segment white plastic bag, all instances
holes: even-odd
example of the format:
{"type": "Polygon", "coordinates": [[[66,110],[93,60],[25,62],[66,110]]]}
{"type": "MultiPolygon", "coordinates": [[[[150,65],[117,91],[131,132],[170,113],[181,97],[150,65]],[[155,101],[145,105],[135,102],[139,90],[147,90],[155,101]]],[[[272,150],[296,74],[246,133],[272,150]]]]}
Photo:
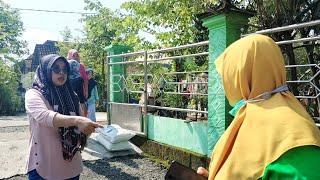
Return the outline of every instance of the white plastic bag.
{"type": "Polygon", "coordinates": [[[135,134],[132,132],[128,130],[121,128],[119,125],[113,124],[109,125],[105,125],[104,128],[98,128],[97,131],[98,132],[102,134],[109,142],[113,143],[117,143],[125,141],[127,141],[132,138],[135,134]]]}
{"type": "Polygon", "coordinates": [[[107,140],[107,138],[106,140],[102,134],[98,134],[96,137],[97,141],[101,144],[109,151],[114,151],[127,150],[132,149],[132,147],[130,143],[128,142],[130,141],[125,141],[117,143],[112,143],[107,140]]]}

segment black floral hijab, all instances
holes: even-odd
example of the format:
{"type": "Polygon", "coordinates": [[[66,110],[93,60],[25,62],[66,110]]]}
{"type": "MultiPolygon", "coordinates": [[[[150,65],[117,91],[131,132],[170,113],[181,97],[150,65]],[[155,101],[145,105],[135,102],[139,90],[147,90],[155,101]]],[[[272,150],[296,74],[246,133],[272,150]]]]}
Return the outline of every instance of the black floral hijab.
{"type": "MultiPolygon", "coordinates": [[[[63,57],[56,54],[51,54],[43,57],[39,65],[36,70],[34,81],[32,87],[37,90],[41,92],[45,98],[53,108],[54,111],[64,115],[75,115],[79,116],[79,101],[77,96],[72,89],[69,83],[68,77],[65,84],[61,86],[55,86],[52,81],[51,73],[53,64],[58,60],[65,62],[68,74],[70,71],[69,66],[67,60],[63,57]]],[[[60,139],[62,144],[63,158],[68,161],[71,161],[76,152],[83,149],[86,143],[86,135],[80,132],[77,127],[74,126],[70,127],[59,127],[60,139]]]]}

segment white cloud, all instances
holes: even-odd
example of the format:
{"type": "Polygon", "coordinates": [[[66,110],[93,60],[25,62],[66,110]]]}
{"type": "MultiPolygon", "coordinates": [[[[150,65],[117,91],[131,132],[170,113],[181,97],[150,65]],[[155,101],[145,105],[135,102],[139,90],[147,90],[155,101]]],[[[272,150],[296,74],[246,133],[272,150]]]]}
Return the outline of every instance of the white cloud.
{"type": "Polygon", "coordinates": [[[44,30],[40,29],[30,28],[25,30],[23,34],[22,39],[26,40],[28,43],[28,48],[30,53],[33,53],[33,51],[35,47],[36,44],[41,44],[45,42],[47,40],[59,40],[59,39],[60,34],[53,31],[51,31],[44,30]]]}

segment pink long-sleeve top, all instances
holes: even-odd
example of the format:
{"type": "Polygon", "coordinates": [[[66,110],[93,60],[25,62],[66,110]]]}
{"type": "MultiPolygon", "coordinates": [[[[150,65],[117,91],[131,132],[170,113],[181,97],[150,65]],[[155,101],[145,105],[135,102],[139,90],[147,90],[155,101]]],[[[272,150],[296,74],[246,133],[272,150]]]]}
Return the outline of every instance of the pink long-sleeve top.
{"type": "Polygon", "coordinates": [[[83,91],[85,98],[88,98],[88,83],[89,79],[87,74],[85,70],[85,66],[81,63],[80,62],[80,67],[79,69],[80,75],[82,78],[84,82],[83,85],[83,91]]]}
{"type": "Polygon", "coordinates": [[[82,160],[80,152],[76,153],[71,162],[65,161],[62,154],[62,146],[59,137],[58,129],[53,126],[53,119],[57,112],[54,112],[48,101],[44,97],[40,92],[34,89],[31,89],[26,92],[25,101],[25,105],[30,125],[30,132],[31,134],[29,142],[29,154],[27,158],[27,172],[36,169],[39,175],[45,179],[51,180],[60,180],[74,177],[78,175],[82,172],[82,160]]]}

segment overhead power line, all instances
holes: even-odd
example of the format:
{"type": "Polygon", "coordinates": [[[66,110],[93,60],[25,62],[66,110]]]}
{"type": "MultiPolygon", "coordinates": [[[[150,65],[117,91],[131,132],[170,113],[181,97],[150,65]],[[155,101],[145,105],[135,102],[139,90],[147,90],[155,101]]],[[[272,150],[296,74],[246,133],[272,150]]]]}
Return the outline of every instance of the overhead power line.
{"type": "Polygon", "coordinates": [[[58,13],[73,14],[78,14],[89,15],[93,15],[98,13],[81,12],[71,11],[52,10],[50,10],[36,9],[20,8],[14,8],[12,9],[23,11],[34,11],[41,12],[54,13],[58,13]]]}

